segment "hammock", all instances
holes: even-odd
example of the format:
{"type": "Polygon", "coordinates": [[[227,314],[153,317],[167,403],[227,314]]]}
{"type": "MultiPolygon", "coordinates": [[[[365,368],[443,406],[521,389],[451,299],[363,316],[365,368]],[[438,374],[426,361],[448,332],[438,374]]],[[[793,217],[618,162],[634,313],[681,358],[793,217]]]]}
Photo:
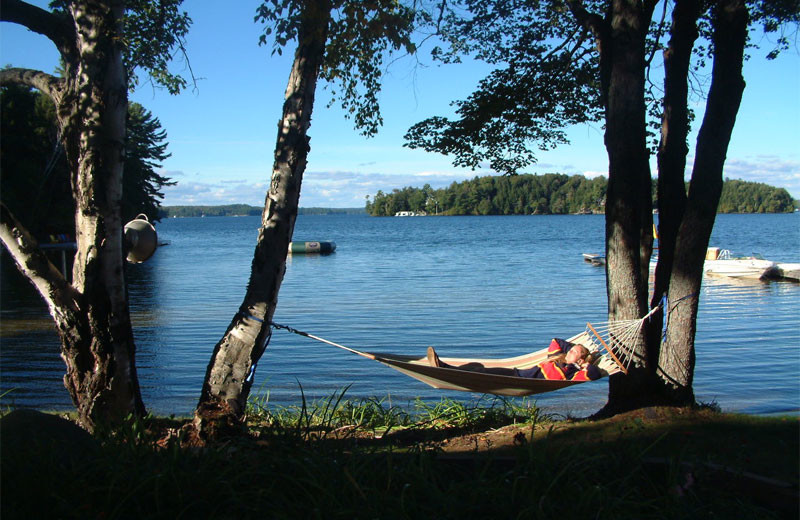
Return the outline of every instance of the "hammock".
{"type": "MultiPolygon", "coordinates": [[[[510,396],[524,396],[553,391],[584,382],[567,380],[552,380],[482,373],[451,367],[432,367],[426,357],[366,352],[344,346],[296,329],[272,322],[272,326],[331,345],[379,362],[435,388],[510,396]]],[[[640,331],[645,320],[654,313],[658,307],[641,319],[635,320],[608,322],[601,326],[594,326],[588,322],[585,331],[566,340],[572,343],[582,343],[596,358],[594,362],[604,377],[621,371],[625,374],[637,348],[641,337],[640,331]]],[[[470,363],[479,363],[486,367],[529,368],[547,360],[549,350],[545,348],[531,353],[511,358],[493,359],[440,357],[446,364],[457,366],[470,363]]]]}

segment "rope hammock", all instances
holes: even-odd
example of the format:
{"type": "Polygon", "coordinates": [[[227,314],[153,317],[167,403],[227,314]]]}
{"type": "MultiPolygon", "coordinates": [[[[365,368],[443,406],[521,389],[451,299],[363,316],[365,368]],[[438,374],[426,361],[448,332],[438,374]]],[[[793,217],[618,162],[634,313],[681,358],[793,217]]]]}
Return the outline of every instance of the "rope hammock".
{"type": "MultiPolygon", "coordinates": [[[[431,366],[426,357],[360,351],[290,327],[272,322],[273,327],[309,338],[379,362],[435,388],[510,396],[524,396],[553,391],[584,382],[579,380],[557,380],[530,378],[470,371],[457,367],[470,363],[479,363],[488,368],[496,367],[521,369],[530,368],[548,360],[549,353],[547,348],[516,357],[495,359],[441,357],[442,361],[451,367],[431,366]]],[[[629,367],[642,342],[641,330],[646,320],[662,307],[662,302],[641,319],[614,321],[593,325],[588,322],[584,331],[567,339],[571,343],[584,345],[593,355],[594,361],[603,377],[619,372],[627,373],[629,367]]]]}

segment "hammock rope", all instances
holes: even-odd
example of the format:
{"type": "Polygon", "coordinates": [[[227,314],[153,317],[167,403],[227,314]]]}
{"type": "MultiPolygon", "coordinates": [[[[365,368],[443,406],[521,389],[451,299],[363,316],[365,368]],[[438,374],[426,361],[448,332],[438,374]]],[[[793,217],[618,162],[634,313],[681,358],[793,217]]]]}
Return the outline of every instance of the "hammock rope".
{"type": "Polygon", "coordinates": [[[594,324],[587,323],[587,332],[591,332],[601,345],[592,340],[593,344],[600,350],[605,350],[621,369],[626,374],[637,353],[643,346],[643,338],[642,329],[646,321],[659,311],[663,310],[662,341],[666,340],[669,317],[679,304],[697,295],[695,292],[669,302],[666,292],[657,305],[641,318],[630,320],[616,320],[594,324]]]}
{"type": "MultiPolygon", "coordinates": [[[[636,349],[628,348],[622,338],[629,341],[636,336],[637,332],[641,330],[642,323],[649,315],[639,320],[629,320],[622,322],[606,322],[602,324],[594,325],[588,322],[580,341],[590,345],[585,345],[589,351],[599,357],[606,356],[601,352],[605,351],[622,371],[626,373],[632,357],[631,353],[636,349]]],[[[370,359],[377,360],[376,354],[365,352],[343,345],[289,326],[271,322],[271,326],[276,329],[282,330],[333,346],[370,359]]]]}
{"type": "Polygon", "coordinates": [[[276,329],[282,329],[294,334],[309,338],[350,352],[372,359],[376,359],[374,355],[351,348],[314,335],[294,328],[289,326],[279,324],[274,322],[270,322],[271,326],[276,329]]]}

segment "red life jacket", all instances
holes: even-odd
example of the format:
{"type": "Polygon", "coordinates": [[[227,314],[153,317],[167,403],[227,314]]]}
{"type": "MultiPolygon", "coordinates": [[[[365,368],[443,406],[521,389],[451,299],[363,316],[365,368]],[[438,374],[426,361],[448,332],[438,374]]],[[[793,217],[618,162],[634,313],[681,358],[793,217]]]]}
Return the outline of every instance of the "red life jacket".
{"type": "MultiPolygon", "coordinates": [[[[586,369],[578,369],[575,365],[552,361],[547,361],[538,365],[545,379],[558,380],[591,381],[586,369]]],[[[561,338],[553,338],[548,348],[548,355],[559,354],[565,354],[575,345],[561,338]]]]}
{"type": "Polygon", "coordinates": [[[548,355],[562,353],[566,354],[574,344],[560,338],[553,338],[550,343],[548,347],[548,355]]]}
{"type": "Polygon", "coordinates": [[[588,381],[599,378],[599,371],[595,378],[590,377],[588,372],[588,368],[583,368],[585,369],[578,370],[574,373],[570,379],[574,381],[588,381]]]}
{"type": "Polygon", "coordinates": [[[543,362],[538,365],[545,379],[554,380],[563,380],[567,379],[567,375],[564,369],[565,365],[551,361],[543,362]]]}

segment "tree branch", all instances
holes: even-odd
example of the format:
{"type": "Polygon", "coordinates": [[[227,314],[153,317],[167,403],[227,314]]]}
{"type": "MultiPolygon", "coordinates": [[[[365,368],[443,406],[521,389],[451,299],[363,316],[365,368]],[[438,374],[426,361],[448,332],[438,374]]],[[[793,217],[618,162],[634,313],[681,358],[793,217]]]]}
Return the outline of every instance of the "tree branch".
{"type": "MultiPolygon", "coordinates": [[[[576,26],[574,30],[567,36],[565,37],[563,42],[549,51],[544,57],[545,60],[555,55],[560,51],[566,47],[581,30],[582,32],[582,26],[576,26]]],[[[580,36],[573,49],[569,51],[568,55],[573,55],[575,49],[579,47],[583,41],[583,37],[579,35],[580,36]]]]}
{"type": "Polygon", "coordinates": [[[70,23],[68,18],[60,13],[52,12],[27,3],[20,0],[0,0],[0,20],[21,25],[36,33],[41,34],[51,40],[62,54],[72,54],[75,40],[75,32],[74,25],[70,23]]]}
{"type": "Polygon", "coordinates": [[[567,5],[577,22],[582,26],[594,34],[596,39],[600,38],[604,31],[604,22],[601,16],[593,13],[589,13],[581,0],[567,0],[567,5]]]}
{"type": "Polygon", "coordinates": [[[646,60],[646,67],[647,79],[649,83],[649,74],[652,62],[660,46],[660,41],[665,31],[667,12],[667,3],[665,2],[663,7],[661,16],[656,33],[656,38],[651,51],[650,55],[646,60]]]}
{"type": "Polygon", "coordinates": [[[64,320],[73,321],[72,315],[79,310],[78,300],[80,295],[66,280],[54,265],[50,262],[26,229],[15,218],[5,204],[0,203],[0,240],[13,258],[21,272],[32,282],[47,304],[53,317],[61,324],[64,320]]]}
{"type": "Polygon", "coordinates": [[[17,68],[8,68],[6,69],[0,69],[0,86],[4,86],[13,84],[20,85],[25,85],[37,89],[52,98],[57,106],[63,94],[64,84],[64,80],[46,73],[37,70],[17,68]]]}

